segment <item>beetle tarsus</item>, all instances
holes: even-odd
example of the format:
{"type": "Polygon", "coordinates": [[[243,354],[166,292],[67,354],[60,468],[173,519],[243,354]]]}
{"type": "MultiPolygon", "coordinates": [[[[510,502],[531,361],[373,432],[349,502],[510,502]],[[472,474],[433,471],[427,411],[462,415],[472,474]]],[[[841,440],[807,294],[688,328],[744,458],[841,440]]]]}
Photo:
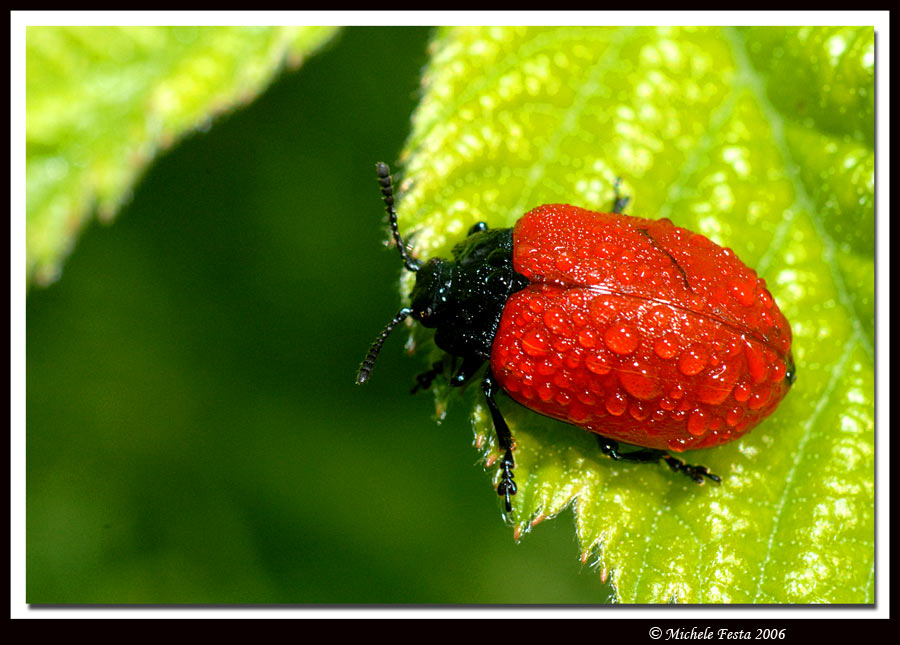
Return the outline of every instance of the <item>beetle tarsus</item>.
{"type": "Polygon", "coordinates": [[[718,484],[721,484],[721,478],[709,471],[707,467],[700,465],[693,465],[687,464],[682,460],[667,454],[663,458],[669,466],[673,472],[682,472],[692,479],[696,483],[701,486],[704,482],[704,476],[718,484]]]}
{"type": "Polygon", "coordinates": [[[618,449],[618,443],[601,436],[597,435],[598,442],[602,453],[614,460],[619,460],[620,456],[617,451],[618,449]]]}
{"type": "Polygon", "coordinates": [[[506,451],[499,465],[501,470],[501,481],[497,488],[498,495],[504,497],[506,513],[512,512],[512,507],[510,496],[515,494],[517,490],[513,474],[514,460],[512,454],[512,438],[510,430],[501,413],[494,397],[498,388],[492,372],[489,368],[483,377],[482,388],[492,418],[500,449],[506,451]]]}
{"type": "Polygon", "coordinates": [[[514,480],[514,474],[512,470],[514,463],[511,450],[507,449],[500,465],[502,472],[501,481],[497,489],[498,495],[504,497],[505,505],[505,509],[507,513],[512,511],[510,496],[517,492],[517,486],[514,480]]]}
{"type": "Polygon", "coordinates": [[[623,460],[641,462],[657,462],[663,459],[673,472],[680,472],[686,475],[699,485],[703,485],[705,476],[719,485],[722,479],[709,471],[707,467],[700,465],[691,465],[678,458],[669,455],[666,451],[652,448],[642,449],[630,452],[619,452],[619,442],[597,434],[598,443],[603,454],[615,460],[623,460]]]}

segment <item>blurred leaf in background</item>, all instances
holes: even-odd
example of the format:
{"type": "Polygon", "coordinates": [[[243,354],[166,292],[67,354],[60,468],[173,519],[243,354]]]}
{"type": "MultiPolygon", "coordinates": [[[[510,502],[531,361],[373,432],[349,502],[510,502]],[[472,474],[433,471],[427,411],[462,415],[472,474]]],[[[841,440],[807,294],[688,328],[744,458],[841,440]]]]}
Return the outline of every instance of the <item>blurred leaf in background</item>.
{"type": "MultiPolygon", "coordinates": [[[[162,46],[163,71],[189,90],[163,105],[188,105],[165,136],[148,94],[131,85],[156,76],[141,47],[125,38],[120,59],[98,54],[91,70],[135,63],[119,81],[98,72],[95,83],[59,82],[69,93],[127,98],[63,118],[32,119],[33,50],[55,50],[28,35],[28,273],[39,283],[53,278],[84,217],[115,211],[153,150],[189,130],[195,132],[153,164],[113,227],[89,226],[58,283],[30,292],[27,305],[28,601],[33,603],[152,602],[334,603],[873,602],[873,274],[873,29],[492,28],[441,29],[430,40],[428,29],[347,29],[298,72],[284,75],[258,100],[197,129],[239,96],[249,98],[277,71],[285,51],[311,52],[332,33],[220,30],[217,46],[203,48],[195,37],[162,46]],[[370,342],[396,306],[397,255],[377,247],[386,236],[373,170],[375,160],[393,161],[404,140],[400,219],[421,258],[443,255],[475,220],[504,227],[541,202],[567,202],[607,211],[615,176],[624,177],[633,215],[668,218],[730,247],[764,277],[792,325],[799,380],[778,412],[744,441],[691,456],[726,478],[723,487],[698,489],[661,468],[605,461],[588,434],[502,402],[517,440],[516,538],[557,513],[573,513],[576,522],[547,522],[516,545],[499,521],[499,506],[487,476],[474,476],[468,410],[483,460],[495,453],[490,425],[475,391],[439,408],[450,412],[438,428],[429,420],[427,397],[404,396],[426,358],[401,359],[398,342],[383,352],[373,382],[356,389],[352,376],[370,342]],[[216,76],[243,80],[224,98],[196,81],[216,76]],[[89,131],[101,145],[93,147],[71,133],[89,131]]],[[[48,92],[39,103],[45,116],[67,96],[48,92]]],[[[140,43],[164,38],[150,30],[140,43]]],[[[428,336],[415,335],[427,355],[428,336]]]]}
{"type": "Polygon", "coordinates": [[[213,116],[255,99],[287,62],[293,69],[335,34],[334,27],[33,27],[26,29],[27,252],[27,278],[45,284],[56,278],[86,219],[95,211],[102,219],[111,219],[131,193],[136,179],[161,148],[167,148],[186,131],[209,128],[213,116]]]}

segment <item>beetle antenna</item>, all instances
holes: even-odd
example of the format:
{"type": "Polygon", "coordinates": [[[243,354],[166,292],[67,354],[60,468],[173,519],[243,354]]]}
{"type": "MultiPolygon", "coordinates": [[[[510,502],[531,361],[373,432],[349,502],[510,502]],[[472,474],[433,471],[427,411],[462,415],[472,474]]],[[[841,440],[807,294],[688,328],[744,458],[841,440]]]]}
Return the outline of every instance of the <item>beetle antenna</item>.
{"type": "Polygon", "coordinates": [[[421,265],[417,259],[410,257],[407,253],[405,244],[398,230],[397,215],[394,206],[394,195],[392,179],[389,166],[383,162],[377,162],[376,169],[386,211],[388,215],[393,237],[400,254],[402,260],[406,269],[412,272],[418,271],[421,265]]]}
{"type": "Polygon", "coordinates": [[[362,363],[359,369],[356,380],[357,384],[362,384],[367,382],[374,366],[376,360],[386,339],[397,325],[404,321],[412,312],[411,308],[405,307],[400,309],[393,319],[385,328],[372,345],[366,357],[362,363]]]}

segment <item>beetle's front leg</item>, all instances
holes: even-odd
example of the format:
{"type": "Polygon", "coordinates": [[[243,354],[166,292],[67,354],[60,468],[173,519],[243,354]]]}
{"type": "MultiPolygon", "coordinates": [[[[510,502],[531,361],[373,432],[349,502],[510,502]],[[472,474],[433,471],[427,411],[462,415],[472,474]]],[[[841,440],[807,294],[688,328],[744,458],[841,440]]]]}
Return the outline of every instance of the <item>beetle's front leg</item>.
{"type": "Polygon", "coordinates": [[[482,382],[482,387],[492,418],[500,449],[505,453],[499,464],[501,471],[501,481],[497,489],[498,495],[504,497],[506,512],[512,512],[512,507],[510,496],[515,494],[517,490],[513,472],[514,462],[512,454],[512,438],[510,430],[501,413],[494,398],[498,388],[492,372],[488,368],[482,382]]]}

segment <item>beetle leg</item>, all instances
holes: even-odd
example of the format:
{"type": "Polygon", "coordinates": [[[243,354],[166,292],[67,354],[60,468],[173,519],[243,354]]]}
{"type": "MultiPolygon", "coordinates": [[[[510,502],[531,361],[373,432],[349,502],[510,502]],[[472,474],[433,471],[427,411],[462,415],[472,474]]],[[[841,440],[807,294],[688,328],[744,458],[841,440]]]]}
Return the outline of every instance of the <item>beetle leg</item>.
{"type": "Polygon", "coordinates": [[[471,227],[467,233],[467,237],[479,232],[482,232],[488,230],[488,226],[484,221],[479,221],[471,227]]]}
{"type": "Polygon", "coordinates": [[[501,413],[494,398],[498,388],[491,370],[488,369],[482,381],[482,387],[492,418],[500,449],[506,451],[500,463],[501,475],[501,481],[497,489],[498,495],[504,497],[506,513],[512,511],[510,496],[515,494],[517,490],[513,472],[514,462],[512,454],[512,438],[510,430],[501,413]]]}
{"type": "Polygon", "coordinates": [[[425,372],[421,373],[416,376],[416,383],[409,393],[414,394],[421,390],[428,390],[435,378],[443,373],[445,368],[444,358],[441,359],[433,363],[430,369],[425,372]]]}
{"type": "Polygon", "coordinates": [[[710,472],[705,466],[699,465],[693,465],[687,464],[682,460],[667,454],[662,457],[674,472],[682,472],[688,476],[699,485],[704,483],[704,476],[717,483],[721,483],[721,478],[710,472]]]}
{"type": "Polygon", "coordinates": [[[630,196],[622,196],[620,192],[620,188],[622,181],[621,177],[617,177],[614,184],[615,198],[613,204],[613,208],[612,212],[615,214],[622,214],[625,208],[630,200],[630,196]]]}
{"type": "Polygon", "coordinates": [[[614,460],[619,460],[620,456],[618,453],[618,442],[599,435],[595,435],[601,451],[605,455],[614,460]]]}
{"type": "Polygon", "coordinates": [[[664,460],[673,472],[681,472],[685,474],[698,484],[704,484],[704,476],[719,484],[722,480],[716,475],[710,472],[704,465],[688,465],[682,460],[672,456],[663,450],[647,448],[625,453],[619,452],[619,442],[596,434],[601,451],[614,460],[624,460],[642,462],[654,462],[664,460]]]}

